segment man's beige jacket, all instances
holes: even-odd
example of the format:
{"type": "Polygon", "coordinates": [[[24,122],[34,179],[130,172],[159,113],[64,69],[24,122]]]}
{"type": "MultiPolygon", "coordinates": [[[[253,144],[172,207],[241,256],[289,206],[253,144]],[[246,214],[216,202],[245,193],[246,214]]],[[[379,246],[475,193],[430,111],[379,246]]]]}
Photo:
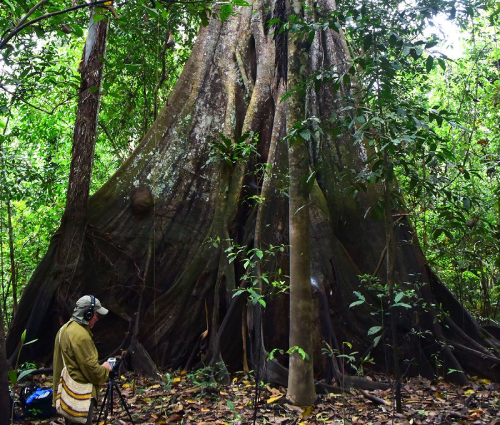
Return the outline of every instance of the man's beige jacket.
{"type": "Polygon", "coordinates": [[[54,348],[53,365],[53,403],[55,406],[55,399],[62,370],[64,366],[62,355],[64,355],[64,362],[71,377],[76,381],[82,383],[93,383],[92,397],[97,401],[97,397],[98,387],[108,380],[109,372],[107,368],[99,364],[97,350],[93,341],[91,331],[85,326],[83,326],[72,320],[63,325],[56,335],[54,348]],[[59,343],[59,333],[61,334],[59,343]]]}

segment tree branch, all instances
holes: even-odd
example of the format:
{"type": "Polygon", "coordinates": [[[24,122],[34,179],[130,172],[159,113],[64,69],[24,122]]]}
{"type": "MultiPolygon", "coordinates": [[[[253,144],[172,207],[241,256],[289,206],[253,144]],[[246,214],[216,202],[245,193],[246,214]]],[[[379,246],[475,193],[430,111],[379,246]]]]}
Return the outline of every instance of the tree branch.
{"type": "MultiPolygon", "coordinates": [[[[74,6],[67,9],[62,10],[46,14],[27,22],[22,25],[18,25],[12,29],[10,33],[0,42],[0,50],[4,48],[9,41],[17,34],[25,28],[34,24],[35,23],[53,16],[64,14],[75,10],[101,5],[103,5],[110,0],[99,0],[94,2],[74,6]]],[[[26,16],[22,19],[20,23],[26,20],[27,17],[32,13],[31,9],[26,16]]],[[[43,0],[36,7],[42,4],[43,0]]],[[[128,3],[126,1],[120,4],[128,3]]]]}
{"type": "MultiPolygon", "coordinates": [[[[89,3],[78,5],[59,11],[46,14],[32,20],[23,24],[30,15],[49,0],[41,0],[38,4],[34,6],[8,34],[4,39],[0,41],[0,50],[4,48],[9,41],[17,34],[25,28],[34,24],[35,23],[53,16],[64,14],[79,9],[102,5],[109,2],[109,0],[100,0],[89,3]]],[[[195,0],[191,1],[169,0],[158,0],[163,2],[169,4],[176,3],[183,4],[208,3],[213,1],[211,0],[195,0]]],[[[118,5],[121,5],[128,3],[128,1],[126,0],[118,5]]],[[[4,32],[3,37],[6,32],[4,32]]]]}
{"type": "Polygon", "coordinates": [[[100,122],[98,122],[99,125],[109,140],[117,156],[122,163],[124,162],[124,158],[122,156],[113,139],[105,126],[105,125],[100,122]]]}
{"type": "Polygon", "coordinates": [[[41,0],[41,1],[31,8],[28,12],[19,22],[14,29],[20,27],[28,18],[33,13],[40,7],[49,1],[50,0],[41,0]]]}
{"type": "Polygon", "coordinates": [[[10,92],[4,85],[0,83],[0,88],[9,94],[14,98],[12,99],[18,99],[29,106],[44,113],[51,115],[51,112],[48,111],[42,108],[32,104],[27,101],[15,93],[10,92]]]}
{"type": "Polygon", "coordinates": [[[68,96],[68,98],[60,102],[53,107],[51,111],[41,108],[43,107],[37,106],[29,102],[15,92],[14,93],[8,90],[4,85],[0,83],[0,89],[11,95],[13,100],[17,99],[29,106],[33,108],[49,115],[53,115],[56,110],[61,106],[69,101],[73,98],[79,96],[77,95],[72,95],[68,96]]]}

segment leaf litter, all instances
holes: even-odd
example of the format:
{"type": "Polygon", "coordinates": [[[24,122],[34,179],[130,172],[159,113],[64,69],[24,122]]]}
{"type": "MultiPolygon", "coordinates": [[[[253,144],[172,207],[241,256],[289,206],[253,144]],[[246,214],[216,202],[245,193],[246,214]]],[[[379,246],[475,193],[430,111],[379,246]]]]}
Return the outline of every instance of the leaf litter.
{"type": "MultiPolygon", "coordinates": [[[[163,381],[152,380],[130,372],[116,380],[136,424],[195,424],[199,425],[250,424],[254,423],[261,424],[301,425],[306,424],[364,424],[368,425],[399,424],[421,425],[426,424],[479,424],[500,425],[500,385],[477,377],[470,377],[470,385],[463,387],[437,380],[433,381],[418,377],[405,380],[402,389],[403,413],[396,413],[393,390],[358,391],[353,389],[337,394],[320,395],[314,405],[305,407],[294,406],[286,397],[286,388],[264,385],[259,388],[257,406],[255,410],[256,387],[253,378],[239,374],[234,377],[229,385],[218,385],[208,380],[206,373],[176,371],[164,375],[163,381]]],[[[128,425],[130,421],[117,396],[114,402],[114,415],[108,419],[107,424],[128,425]]],[[[55,417],[51,420],[40,420],[19,419],[14,422],[22,425],[42,424],[64,424],[64,420],[55,417]]],[[[38,385],[51,387],[51,376],[34,377],[38,385]]],[[[381,375],[373,375],[373,381],[386,382],[386,378],[381,375]]],[[[93,414],[95,424],[100,408],[100,404],[93,414]]],[[[106,385],[102,387],[100,399],[102,401],[106,385]]],[[[104,425],[102,417],[98,425],[104,425]]]]}

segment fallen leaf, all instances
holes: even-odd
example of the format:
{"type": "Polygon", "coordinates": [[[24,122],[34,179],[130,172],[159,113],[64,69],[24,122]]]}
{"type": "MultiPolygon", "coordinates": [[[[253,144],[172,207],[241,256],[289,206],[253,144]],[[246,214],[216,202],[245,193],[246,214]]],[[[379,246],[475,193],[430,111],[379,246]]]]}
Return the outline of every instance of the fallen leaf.
{"type": "Polygon", "coordinates": [[[166,420],[166,423],[171,423],[180,422],[182,419],[183,415],[178,413],[176,413],[172,415],[166,420]]]}
{"type": "Polygon", "coordinates": [[[311,416],[312,410],[312,406],[308,406],[304,408],[301,414],[301,418],[305,418],[311,416]]]}
{"type": "Polygon", "coordinates": [[[267,400],[267,403],[271,403],[275,402],[283,397],[283,395],[277,395],[279,396],[271,397],[267,400]]]}
{"type": "Polygon", "coordinates": [[[182,403],[180,402],[176,403],[172,408],[172,411],[175,412],[180,412],[184,410],[184,407],[182,403]]]}

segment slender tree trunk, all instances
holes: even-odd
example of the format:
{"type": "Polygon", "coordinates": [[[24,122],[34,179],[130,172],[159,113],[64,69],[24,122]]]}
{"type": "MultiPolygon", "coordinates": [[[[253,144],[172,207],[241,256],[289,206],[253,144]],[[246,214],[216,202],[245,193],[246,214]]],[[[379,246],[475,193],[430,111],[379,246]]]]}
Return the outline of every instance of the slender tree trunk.
{"type": "Polygon", "coordinates": [[[401,394],[401,378],[399,354],[398,332],[397,329],[398,309],[394,307],[395,299],[395,291],[396,280],[395,271],[396,249],[394,230],[394,221],[392,215],[392,201],[390,179],[389,175],[393,172],[389,165],[388,151],[384,150],[384,167],[385,171],[384,188],[384,199],[385,209],[384,213],[385,219],[386,241],[386,251],[387,283],[389,295],[390,317],[390,325],[392,348],[392,353],[394,365],[395,393],[396,405],[396,409],[398,413],[402,413],[401,394]]]}
{"type": "Polygon", "coordinates": [[[6,413],[11,411],[10,401],[9,388],[8,372],[10,368],[8,364],[7,359],[5,347],[5,338],[3,314],[3,310],[0,304],[0,412],[4,412],[0,416],[0,425],[5,425],[9,424],[10,413],[6,413]]]}
{"type": "Polygon", "coordinates": [[[9,244],[9,253],[11,273],[10,281],[12,289],[12,296],[13,300],[12,311],[12,317],[14,317],[17,311],[17,278],[15,258],[14,243],[13,227],[12,222],[12,211],[11,204],[9,200],[6,201],[7,211],[7,217],[9,244]]]}
{"type": "MultiPolygon", "coordinates": [[[[2,293],[2,297],[4,316],[7,311],[7,307],[8,287],[5,286],[4,273],[4,246],[3,241],[4,223],[2,218],[0,214],[0,270],[1,276],[0,274],[2,293]]],[[[3,148],[3,141],[0,141],[0,161],[2,168],[1,172],[5,175],[6,171],[5,166],[3,148]]],[[[10,204],[9,195],[5,193],[1,193],[1,195],[6,197],[7,215],[7,220],[9,223],[10,213],[10,204]]],[[[10,114],[8,114],[2,135],[5,136],[10,120],[10,114]]],[[[8,229],[8,233],[9,247],[10,245],[10,238],[11,240],[10,231],[11,225],[8,224],[7,229],[8,229]]],[[[3,206],[3,203],[0,203],[0,206],[3,206]]],[[[5,318],[4,321],[5,324],[5,318]]]]}
{"type": "MultiPolygon", "coordinates": [[[[309,157],[305,138],[297,137],[289,140],[289,177],[290,181],[289,220],[290,255],[290,332],[289,343],[291,351],[289,362],[288,395],[297,405],[310,405],[316,400],[313,371],[313,347],[312,343],[313,325],[313,307],[311,285],[310,261],[309,210],[309,195],[307,185],[307,179],[309,172],[309,157]]],[[[296,88],[304,76],[300,69],[305,69],[308,57],[304,44],[300,43],[300,39],[288,40],[288,90],[296,88]]],[[[305,97],[296,93],[288,99],[287,116],[287,133],[290,134],[294,125],[305,118],[305,97]]],[[[292,13],[298,16],[302,16],[302,3],[295,0],[292,4],[292,13]]]]}
{"type": "Polygon", "coordinates": [[[81,83],[73,139],[72,156],[66,200],[66,207],[62,218],[57,256],[58,266],[64,268],[63,279],[71,279],[76,269],[81,253],[87,221],[87,207],[89,195],[96,138],[96,130],[98,118],[103,66],[101,59],[105,56],[108,22],[106,18],[97,22],[93,20],[94,12],[92,10],[87,38],[79,70],[81,74],[81,83]]]}
{"type": "MultiPolygon", "coordinates": [[[[74,299],[82,295],[82,289],[77,269],[81,259],[87,226],[87,210],[95,145],[103,67],[101,58],[105,57],[108,23],[106,18],[94,23],[93,17],[95,12],[92,8],[90,15],[90,23],[79,69],[81,80],[73,139],[72,154],[65,208],[56,237],[57,246],[53,245],[54,259],[50,266],[46,264],[48,273],[40,290],[43,296],[38,298],[34,308],[42,314],[52,310],[54,324],[58,325],[68,318],[74,299]],[[53,304],[54,295],[57,303],[53,304]]],[[[28,340],[35,339],[42,325],[41,321],[32,316],[26,326],[28,340]]],[[[15,349],[10,355],[10,360],[16,355],[21,345],[17,344],[15,349]]],[[[15,328],[16,333],[23,332],[21,328],[15,328]]],[[[29,311],[23,311],[23,315],[30,315],[29,311]]]]}
{"type": "MultiPolygon", "coordinates": [[[[0,201],[0,271],[1,295],[1,301],[4,312],[6,309],[6,298],[7,298],[5,285],[4,270],[4,261],[3,238],[3,232],[4,232],[2,212],[3,206],[3,202],[0,201]]],[[[1,149],[0,154],[1,156],[1,149]]]]}

